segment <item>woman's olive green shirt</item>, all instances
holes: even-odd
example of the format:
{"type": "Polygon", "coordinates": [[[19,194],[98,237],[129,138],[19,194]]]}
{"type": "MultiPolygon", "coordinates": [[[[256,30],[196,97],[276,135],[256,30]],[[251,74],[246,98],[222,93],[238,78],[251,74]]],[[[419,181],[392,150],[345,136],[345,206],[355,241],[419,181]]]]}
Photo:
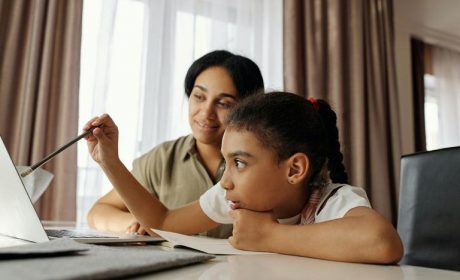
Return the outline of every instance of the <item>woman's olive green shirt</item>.
{"type": "MultiPolygon", "coordinates": [[[[176,140],[163,143],[154,148],[133,162],[133,168],[132,172],[135,177],[151,194],[155,196],[170,209],[174,209],[194,201],[198,200],[200,196],[215,184],[207,172],[200,159],[196,149],[196,142],[192,135],[181,137],[176,140]]],[[[232,225],[222,225],[203,234],[208,236],[220,238],[226,238],[230,236],[232,231],[232,225]]],[[[215,177],[219,180],[223,172],[225,166],[222,160],[215,177]]]]}

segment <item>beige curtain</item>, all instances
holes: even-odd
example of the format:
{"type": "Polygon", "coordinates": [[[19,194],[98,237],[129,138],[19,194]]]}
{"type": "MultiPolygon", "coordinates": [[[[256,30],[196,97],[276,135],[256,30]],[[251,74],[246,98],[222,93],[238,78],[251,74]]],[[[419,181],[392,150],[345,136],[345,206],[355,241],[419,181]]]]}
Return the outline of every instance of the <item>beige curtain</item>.
{"type": "MultiPolygon", "coordinates": [[[[60,145],[64,144],[76,135],[78,122],[78,101],[82,4],[82,0],[63,1],[59,0],[0,0],[0,134],[17,165],[30,165],[37,162],[60,145]]],[[[42,220],[75,220],[76,206],[76,176],[77,168],[76,147],[73,146],[45,165],[44,169],[51,171],[55,176],[52,184],[35,206],[42,220]]]]}
{"type": "Polygon", "coordinates": [[[392,221],[396,221],[399,178],[400,142],[398,105],[394,55],[392,1],[386,0],[284,0],[284,77],[285,89],[304,96],[327,99],[338,113],[338,124],[341,135],[340,139],[351,184],[366,188],[374,208],[392,221]]]}

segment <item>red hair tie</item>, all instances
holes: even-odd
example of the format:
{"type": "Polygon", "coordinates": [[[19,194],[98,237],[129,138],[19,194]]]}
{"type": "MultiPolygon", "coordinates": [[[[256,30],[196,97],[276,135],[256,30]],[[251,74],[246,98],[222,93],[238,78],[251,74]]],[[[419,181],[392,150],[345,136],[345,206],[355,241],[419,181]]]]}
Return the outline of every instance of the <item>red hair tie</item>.
{"type": "Polygon", "coordinates": [[[315,110],[315,111],[319,112],[319,105],[316,99],[312,97],[308,98],[307,100],[312,103],[313,107],[315,110]]]}

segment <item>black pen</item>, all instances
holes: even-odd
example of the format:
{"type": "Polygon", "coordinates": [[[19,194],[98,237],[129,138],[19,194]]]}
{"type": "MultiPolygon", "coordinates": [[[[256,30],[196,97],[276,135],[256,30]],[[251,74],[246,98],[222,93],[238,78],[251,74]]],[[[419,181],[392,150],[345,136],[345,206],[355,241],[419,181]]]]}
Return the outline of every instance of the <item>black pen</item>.
{"type": "Polygon", "coordinates": [[[68,143],[62,146],[52,153],[47,156],[43,159],[30,167],[24,171],[19,176],[24,177],[28,175],[41,166],[47,162],[55,156],[76,142],[85,137],[91,134],[94,129],[101,126],[95,126],[93,127],[92,127],[87,131],[78,136],[74,139],[72,140],[68,143]]]}

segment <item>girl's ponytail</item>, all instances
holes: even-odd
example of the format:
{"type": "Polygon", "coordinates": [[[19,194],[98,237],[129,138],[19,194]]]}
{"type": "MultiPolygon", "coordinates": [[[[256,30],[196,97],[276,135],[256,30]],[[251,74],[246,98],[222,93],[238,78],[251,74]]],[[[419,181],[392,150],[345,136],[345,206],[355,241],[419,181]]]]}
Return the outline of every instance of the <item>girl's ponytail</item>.
{"type": "Polygon", "coordinates": [[[328,141],[327,146],[328,169],[329,169],[332,182],[337,183],[348,183],[348,176],[345,170],[345,166],[343,164],[343,155],[340,150],[339,135],[337,125],[337,118],[336,113],[332,110],[330,106],[326,101],[322,100],[317,100],[318,107],[318,111],[323,121],[324,126],[328,141]]]}

